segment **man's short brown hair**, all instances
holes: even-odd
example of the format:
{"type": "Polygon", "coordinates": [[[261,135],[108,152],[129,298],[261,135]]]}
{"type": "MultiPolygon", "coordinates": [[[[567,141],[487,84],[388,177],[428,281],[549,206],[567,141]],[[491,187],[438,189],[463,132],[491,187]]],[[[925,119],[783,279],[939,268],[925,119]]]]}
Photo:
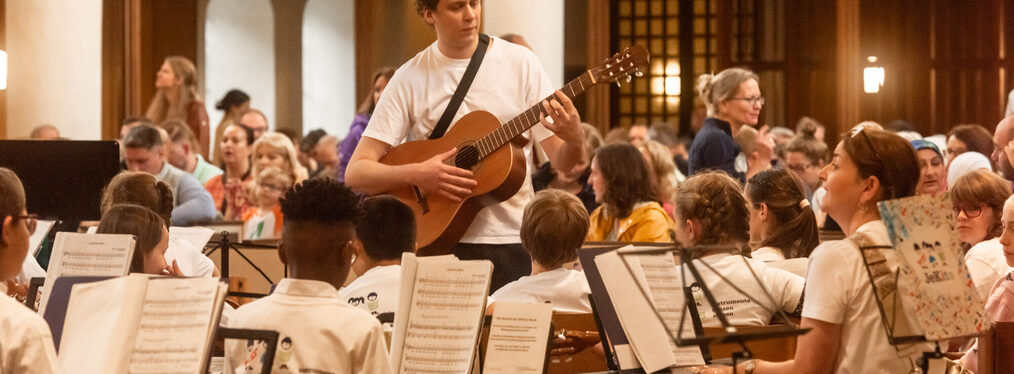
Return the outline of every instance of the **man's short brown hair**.
{"type": "Polygon", "coordinates": [[[574,195],[561,190],[547,189],[537,193],[534,198],[525,208],[520,233],[520,238],[523,246],[531,255],[533,260],[547,269],[553,269],[573,260],[577,257],[576,250],[583,244],[590,225],[588,213],[582,202],[574,195]]]}
{"type": "Polygon", "coordinates": [[[178,144],[185,142],[190,145],[191,152],[197,152],[199,149],[199,145],[198,140],[193,132],[186,123],[179,120],[169,120],[160,124],[159,127],[166,131],[171,141],[178,144]]]}
{"type": "Polygon", "coordinates": [[[421,17],[426,9],[427,10],[435,11],[440,1],[441,0],[416,0],[415,2],[416,4],[417,12],[421,17]]]}

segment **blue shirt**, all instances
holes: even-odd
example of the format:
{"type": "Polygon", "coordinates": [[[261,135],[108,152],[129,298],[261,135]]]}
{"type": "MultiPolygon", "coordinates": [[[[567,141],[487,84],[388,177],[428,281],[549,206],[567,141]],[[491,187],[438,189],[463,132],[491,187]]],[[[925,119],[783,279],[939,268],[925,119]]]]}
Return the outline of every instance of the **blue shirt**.
{"type": "Polygon", "coordinates": [[[745,175],[735,170],[735,159],[742,152],[733,138],[731,132],[731,125],[727,122],[714,118],[706,118],[702,127],[695,137],[689,151],[689,165],[688,170],[690,176],[705,170],[721,170],[743,183],[745,175]]]}

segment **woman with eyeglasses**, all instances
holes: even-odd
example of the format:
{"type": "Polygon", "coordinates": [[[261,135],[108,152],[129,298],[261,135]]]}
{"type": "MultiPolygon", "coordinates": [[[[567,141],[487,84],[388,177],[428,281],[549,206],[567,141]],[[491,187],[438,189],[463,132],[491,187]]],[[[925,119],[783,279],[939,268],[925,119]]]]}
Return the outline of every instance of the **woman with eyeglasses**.
{"type": "MultiPolygon", "coordinates": [[[[913,195],[919,176],[919,164],[914,150],[908,141],[892,133],[860,127],[845,135],[834,151],[833,161],[820,172],[828,192],[824,201],[828,214],[839,223],[846,235],[846,239],[821,243],[811,254],[806,281],[806,296],[803,303],[801,327],[813,329],[798,338],[794,360],[776,363],[751,360],[738,365],[737,372],[761,374],[775,373],[907,373],[913,370],[916,356],[933,348],[927,343],[900,348],[890,345],[860,248],[870,246],[890,246],[891,242],[876,205],[879,201],[907,197],[913,195]]],[[[732,367],[715,370],[719,372],[732,372],[732,367]]]]}
{"type": "Polygon", "coordinates": [[[738,68],[729,68],[715,75],[705,74],[698,79],[698,91],[707,108],[708,117],[695,137],[689,152],[689,174],[692,175],[703,170],[722,170],[742,183],[756,172],[770,168],[773,145],[764,128],[759,132],[753,152],[748,155],[742,155],[742,151],[733,138],[743,126],[756,126],[764,101],[760,89],[758,76],[749,70],[738,68]]]}
{"type": "Polygon", "coordinates": [[[1011,194],[1009,182],[989,170],[980,169],[968,173],[956,180],[950,192],[950,197],[954,206],[956,223],[965,254],[965,261],[977,289],[983,300],[987,299],[989,290],[1000,277],[1010,272],[1004,256],[1002,247],[998,239],[1003,230],[1001,216],[1004,202],[1011,194]]]}

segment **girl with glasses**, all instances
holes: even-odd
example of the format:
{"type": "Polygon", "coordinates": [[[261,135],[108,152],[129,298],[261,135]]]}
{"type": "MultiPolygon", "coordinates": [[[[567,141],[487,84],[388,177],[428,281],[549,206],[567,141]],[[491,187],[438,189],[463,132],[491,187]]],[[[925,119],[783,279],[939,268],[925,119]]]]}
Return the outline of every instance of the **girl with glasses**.
{"type": "Polygon", "coordinates": [[[998,239],[1003,230],[1001,223],[1001,215],[1004,202],[1011,194],[1010,183],[989,170],[980,169],[971,172],[957,179],[950,191],[950,197],[954,206],[956,223],[965,254],[965,261],[976,287],[983,299],[987,298],[989,290],[998,279],[1010,271],[1003,254],[1002,246],[998,239]]]}

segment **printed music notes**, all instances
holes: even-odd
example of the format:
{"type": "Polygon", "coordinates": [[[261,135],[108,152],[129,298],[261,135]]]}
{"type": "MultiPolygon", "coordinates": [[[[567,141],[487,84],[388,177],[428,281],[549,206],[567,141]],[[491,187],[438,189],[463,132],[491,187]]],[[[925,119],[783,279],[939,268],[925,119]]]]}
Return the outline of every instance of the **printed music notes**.
{"type": "Polygon", "coordinates": [[[429,373],[454,373],[467,374],[472,365],[478,335],[485,309],[493,263],[486,261],[460,261],[452,256],[426,257],[416,257],[410,253],[405,253],[402,260],[402,282],[398,310],[395,316],[395,332],[391,347],[392,367],[396,373],[424,372],[429,373]]]}
{"type": "MultiPolygon", "coordinates": [[[[133,236],[123,234],[89,234],[57,232],[46,278],[45,285],[51,285],[58,277],[71,276],[122,276],[128,273],[135,245],[133,236]]],[[[44,293],[39,310],[40,315],[44,314],[49,297],[44,293]]]]}

